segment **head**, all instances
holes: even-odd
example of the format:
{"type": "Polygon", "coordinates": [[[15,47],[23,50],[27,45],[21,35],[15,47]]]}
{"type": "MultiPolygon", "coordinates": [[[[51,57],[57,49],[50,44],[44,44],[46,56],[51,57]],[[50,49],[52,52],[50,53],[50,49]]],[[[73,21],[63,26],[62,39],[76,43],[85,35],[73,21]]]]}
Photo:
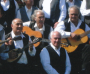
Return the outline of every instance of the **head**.
{"type": "Polygon", "coordinates": [[[71,2],[74,0],[69,0],[71,2]]]}
{"type": "Polygon", "coordinates": [[[29,5],[27,6],[32,6],[34,4],[34,0],[22,0],[22,2],[23,2],[27,5],[25,6],[29,5]]]}
{"type": "Polygon", "coordinates": [[[44,12],[41,10],[35,10],[33,15],[32,15],[34,20],[37,24],[39,28],[42,28],[45,20],[44,12]]]}
{"type": "Polygon", "coordinates": [[[13,31],[15,35],[20,35],[22,31],[23,25],[23,23],[21,19],[16,18],[16,19],[13,20],[11,25],[12,29],[12,31],[13,31]]]}
{"type": "Polygon", "coordinates": [[[71,22],[76,23],[78,22],[80,11],[78,6],[74,5],[75,6],[71,6],[68,10],[69,16],[71,22]]]}
{"type": "Polygon", "coordinates": [[[53,45],[57,48],[59,48],[61,43],[61,34],[57,31],[52,31],[50,34],[50,40],[53,45]]]}

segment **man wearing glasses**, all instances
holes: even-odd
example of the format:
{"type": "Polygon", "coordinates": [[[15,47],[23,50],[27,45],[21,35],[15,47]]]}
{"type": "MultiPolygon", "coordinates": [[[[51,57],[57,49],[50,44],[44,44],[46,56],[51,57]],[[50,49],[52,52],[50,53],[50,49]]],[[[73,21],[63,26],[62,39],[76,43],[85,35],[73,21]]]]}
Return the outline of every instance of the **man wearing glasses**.
{"type": "MultiPolygon", "coordinates": [[[[76,6],[72,6],[68,9],[69,15],[69,19],[64,21],[60,22],[55,29],[55,31],[59,31],[61,33],[62,37],[63,38],[67,38],[71,36],[71,38],[76,39],[77,39],[78,35],[74,33],[73,32],[78,29],[80,28],[84,30],[85,31],[86,31],[90,30],[89,26],[80,20],[79,17],[80,12],[78,7],[76,6]]],[[[78,47],[74,52],[70,53],[69,54],[72,68],[71,70],[71,74],[80,74],[82,62],[81,57],[82,59],[82,48],[84,47],[84,43],[83,45],[79,45],[78,47]]],[[[90,37],[90,35],[88,34],[89,39],[90,37]]]]}

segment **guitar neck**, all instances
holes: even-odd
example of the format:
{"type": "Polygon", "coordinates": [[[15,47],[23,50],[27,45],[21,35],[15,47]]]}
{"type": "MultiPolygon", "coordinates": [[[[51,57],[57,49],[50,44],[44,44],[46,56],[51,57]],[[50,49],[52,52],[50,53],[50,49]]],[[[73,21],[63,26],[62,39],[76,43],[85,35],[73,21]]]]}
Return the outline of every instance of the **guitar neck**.
{"type": "Polygon", "coordinates": [[[90,29],[89,31],[85,31],[87,32],[81,34],[80,36],[81,38],[89,34],[90,33],[90,29]]]}
{"type": "Polygon", "coordinates": [[[39,38],[41,42],[46,42],[50,43],[50,40],[49,39],[39,38]]]}

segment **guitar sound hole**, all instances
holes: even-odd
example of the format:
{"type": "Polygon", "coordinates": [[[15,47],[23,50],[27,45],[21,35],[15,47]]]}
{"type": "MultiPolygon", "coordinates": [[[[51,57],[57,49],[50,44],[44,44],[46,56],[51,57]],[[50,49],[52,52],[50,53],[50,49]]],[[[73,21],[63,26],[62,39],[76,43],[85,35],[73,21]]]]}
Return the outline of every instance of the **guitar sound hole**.
{"type": "Polygon", "coordinates": [[[79,35],[77,38],[77,42],[78,41],[81,39],[79,35]]]}

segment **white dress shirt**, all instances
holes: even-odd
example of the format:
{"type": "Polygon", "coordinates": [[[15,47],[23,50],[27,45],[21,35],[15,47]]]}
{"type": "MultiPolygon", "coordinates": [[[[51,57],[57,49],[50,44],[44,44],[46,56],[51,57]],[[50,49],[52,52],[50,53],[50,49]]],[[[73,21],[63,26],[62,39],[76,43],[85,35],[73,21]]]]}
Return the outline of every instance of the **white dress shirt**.
{"type": "MultiPolygon", "coordinates": [[[[63,39],[64,38],[70,37],[70,33],[71,34],[72,31],[73,32],[78,29],[79,29],[80,26],[82,22],[81,20],[78,21],[78,25],[76,26],[71,22],[70,19],[69,18],[68,23],[70,21],[70,25],[71,29],[71,32],[66,32],[68,31],[64,31],[65,29],[64,21],[60,22],[54,30],[60,32],[63,39]]],[[[85,25],[85,31],[86,31],[90,30],[90,28],[86,23],[85,25]]],[[[90,38],[90,34],[88,34],[89,39],[90,38]]]]}
{"type": "MultiPolygon", "coordinates": [[[[2,0],[1,1],[1,6],[3,7],[4,11],[7,11],[9,9],[10,5],[10,4],[9,0],[5,0],[7,1],[5,2],[2,0]]],[[[17,13],[17,11],[19,8],[18,3],[14,0],[15,6],[16,6],[15,13],[17,13]]]]}
{"type": "Polygon", "coordinates": [[[71,2],[69,0],[65,1],[68,3],[69,7],[73,6],[74,4],[74,0],[71,2]]]}
{"type": "MultiPolygon", "coordinates": [[[[24,50],[23,53],[21,57],[18,61],[17,63],[23,64],[21,63],[26,64],[29,62],[27,62],[27,58],[24,50]]],[[[16,40],[18,41],[14,41],[14,44],[16,49],[19,48],[23,48],[23,40],[16,40]]],[[[36,50],[34,46],[33,45],[33,50],[32,51],[28,50],[28,52],[31,56],[35,56],[36,52],[36,50]]],[[[9,58],[9,57],[8,53],[1,53],[2,59],[5,60],[9,58]]],[[[12,38],[16,37],[16,35],[12,32],[14,31],[11,32],[12,38]]],[[[22,38],[26,37],[21,33],[20,37],[21,36],[22,38]]],[[[31,41],[30,37],[29,36],[29,41],[31,41]]],[[[8,48],[7,50],[9,50],[8,48]]]]}
{"type": "MultiPolygon", "coordinates": [[[[35,30],[35,31],[39,31],[42,35],[45,30],[45,26],[43,24],[43,27],[39,29],[37,25],[37,24],[36,22],[34,26],[35,30]]],[[[26,22],[25,23],[24,21],[23,26],[28,26],[29,28],[30,24],[30,21],[26,22]]],[[[50,32],[54,30],[52,29],[54,28],[50,27],[50,32]]],[[[49,36],[48,39],[50,39],[49,36]]]]}
{"type": "Polygon", "coordinates": [[[83,0],[80,8],[80,13],[81,11],[82,16],[90,16],[90,9],[86,9],[86,0],[83,0]]]}
{"type": "Polygon", "coordinates": [[[90,16],[90,9],[86,9],[86,0],[83,0],[81,4],[80,11],[82,15],[82,18],[81,18],[84,22],[84,16],[90,16]]]}
{"type": "MultiPolygon", "coordinates": [[[[34,26],[35,30],[36,31],[37,31],[41,32],[42,36],[45,30],[45,26],[43,24],[43,27],[39,29],[37,25],[37,24],[36,22],[34,26]]],[[[50,27],[50,32],[54,30],[52,29],[54,28],[50,27]]],[[[51,39],[49,37],[48,35],[48,39],[51,39]]]]}
{"type": "MultiPolygon", "coordinates": [[[[63,21],[65,19],[66,15],[66,7],[65,0],[60,0],[59,4],[59,8],[61,11],[60,12],[60,16],[58,20],[58,22],[63,21]]],[[[45,17],[46,18],[50,18],[50,4],[52,0],[44,0],[42,4],[43,8],[42,10],[44,11],[45,17]]]]}
{"type": "MultiPolygon", "coordinates": [[[[41,62],[44,69],[47,73],[48,74],[59,74],[50,64],[50,58],[48,50],[45,48],[44,47],[41,51],[40,56],[41,62]]],[[[65,49],[66,55],[66,68],[65,66],[66,70],[65,68],[65,74],[70,74],[71,69],[71,65],[69,57],[67,52],[66,51],[65,49]]],[[[56,52],[60,57],[60,46],[59,48],[55,50],[56,49],[55,48],[51,42],[50,44],[51,46],[56,52]]]]}
{"type": "MultiPolygon", "coordinates": [[[[30,16],[31,17],[32,10],[32,6],[29,10],[25,5],[25,10],[29,20],[31,20],[30,16]]],[[[16,18],[22,19],[21,18],[21,14],[19,9],[17,12],[17,14],[16,18]]]]}

